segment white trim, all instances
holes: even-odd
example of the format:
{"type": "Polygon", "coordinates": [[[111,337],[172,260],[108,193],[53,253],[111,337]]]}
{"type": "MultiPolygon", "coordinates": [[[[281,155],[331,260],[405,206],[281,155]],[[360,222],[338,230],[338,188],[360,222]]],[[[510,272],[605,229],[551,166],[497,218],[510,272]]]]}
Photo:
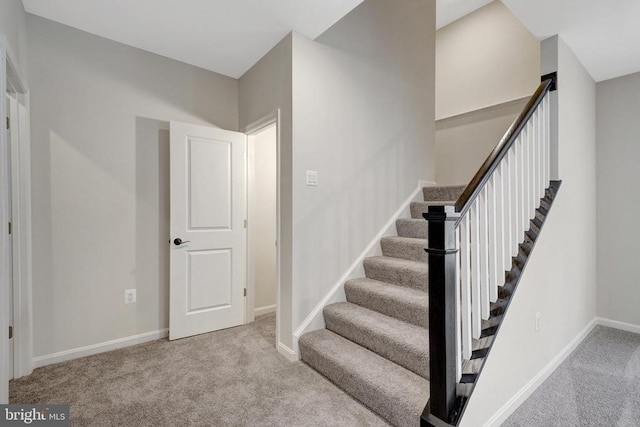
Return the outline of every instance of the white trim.
{"type": "Polygon", "coordinates": [[[2,97],[0,105],[0,117],[2,121],[0,125],[0,404],[7,404],[9,392],[8,387],[10,375],[9,370],[9,349],[8,328],[10,323],[9,314],[10,304],[8,300],[9,293],[8,260],[9,246],[6,239],[5,225],[7,221],[7,195],[8,183],[5,174],[5,157],[7,153],[4,149],[7,145],[4,141],[6,137],[5,127],[6,107],[6,70],[7,59],[6,51],[7,45],[6,38],[0,35],[0,93],[2,97]]]}
{"type": "Polygon", "coordinates": [[[299,355],[299,354],[280,342],[278,342],[277,348],[278,352],[291,362],[296,362],[300,360],[299,355]]]}
{"type": "Polygon", "coordinates": [[[425,181],[420,181],[418,186],[395,213],[390,218],[387,222],[350,266],[294,332],[294,345],[297,350],[297,343],[299,338],[305,333],[324,328],[324,320],[322,314],[324,307],[332,303],[346,300],[344,293],[344,283],[348,280],[355,277],[360,277],[364,275],[362,264],[364,259],[367,257],[380,254],[380,239],[386,236],[397,235],[395,225],[397,219],[410,217],[409,207],[412,202],[418,199],[422,196],[422,191],[425,181]]]}
{"type": "Polygon", "coordinates": [[[597,323],[602,326],[608,327],[621,330],[638,334],[640,334],[640,325],[637,325],[623,322],[605,318],[597,318],[597,323]]]}
{"type": "Polygon", "coordinates": [[[67,361],[79,358],[98,354],[118,349],[161,339],[168,338],[169,329],[158,330],[131,336],[77,348],[42,356],[34,357],[33,362],[34,368],[67,361]]]}
{"type": "Polygon", "coordinates": [[[274,123],[278,122],[280,113],[279,109],[276,110],[260,118],[254,122],[246,126],[242,132],[248,135],[259,133],[260,131],[274,123]]]}
{"type": "Polygon", "coordinates": [[[497,411],[491,419],[484,424],[485,427],[499,426],[539,387],[578,346],[586,337],[596,325],[600,323],[598,318],[594,318],[571,341],[567,346],[563,349],[540,371],[504,405],[497,411]]]}
{"type": "Polygon", "coordinates": [[[272,305],[257,308],[256,307],[254,311],[255,313],[255,317],[257,317],[263,315],[272,313],[276,311],[276,305],[274,304],[272,305]]]}

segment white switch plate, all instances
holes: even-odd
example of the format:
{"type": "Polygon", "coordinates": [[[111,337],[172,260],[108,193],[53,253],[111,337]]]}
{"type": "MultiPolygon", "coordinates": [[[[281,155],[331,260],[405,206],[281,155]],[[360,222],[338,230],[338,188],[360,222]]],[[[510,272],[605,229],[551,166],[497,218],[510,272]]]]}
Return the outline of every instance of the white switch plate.
{"type": "Polygon", "coordinates": [[[128,289],[130,290],[125,290],[125,304],[131,304],[136,302],[136,289],[128,289]]]}
{"type": "Polygon", "coordinates": [[[318,172],[316,171],[306,171],[306,185],[309,186],[318,186],[318,172]]]}
{"type": "Polygon", "coordinates": [[[540,330],[541,324],[541,313],[539,312],[538,311],[535,315],[535,330],[538,331],[540,330]]]}

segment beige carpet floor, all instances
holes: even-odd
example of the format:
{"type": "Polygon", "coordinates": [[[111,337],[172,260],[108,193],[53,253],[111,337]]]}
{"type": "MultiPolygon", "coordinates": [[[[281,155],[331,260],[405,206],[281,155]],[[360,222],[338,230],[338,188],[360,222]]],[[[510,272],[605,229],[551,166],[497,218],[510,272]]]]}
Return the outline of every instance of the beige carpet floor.
{"type": "Polygon", "coordinates": [[[10,403],[69,403],[71,407],[71,426],[363,426],[388,426],[388,424],[302,362],[290,363],[275,350],[275,315],[267,315],[248,325],[175,341],[162,340],[36,369],[33,375],[10,382],[10,403]]]}

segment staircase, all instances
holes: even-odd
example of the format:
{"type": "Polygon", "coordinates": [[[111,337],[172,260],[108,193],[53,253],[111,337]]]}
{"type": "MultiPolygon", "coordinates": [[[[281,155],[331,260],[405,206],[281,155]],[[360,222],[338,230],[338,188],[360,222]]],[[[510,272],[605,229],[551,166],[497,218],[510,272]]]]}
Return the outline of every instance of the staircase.
{"type": "Polygon", "coordinates": [[[411,203],[411,218],[396,220],[397,236],[381,238],[382,256],[366,258],[363,263],[366,277],[348,280],[344,286],[347,301],[326,306],[323,313],[327,328],[302,335],[299,342],[302,360],[393,425],[402,427],[419,425],[420,416],[429,398],[429,343],[428,334],[427,255],[424,250],[427,240],[427,223],[422,215],[429,205],[454,204],[464,189],[464,186],[428,187],[423,189],[424,202],[411,203]]]}

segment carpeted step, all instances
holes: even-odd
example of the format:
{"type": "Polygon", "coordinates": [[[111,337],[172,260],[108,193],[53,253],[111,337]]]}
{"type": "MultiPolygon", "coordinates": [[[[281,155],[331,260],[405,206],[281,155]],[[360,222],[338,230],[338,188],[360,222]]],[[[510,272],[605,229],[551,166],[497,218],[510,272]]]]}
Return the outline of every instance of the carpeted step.
{"type": "Polygon", "coordinates": [[[396,220],[396,228],[398,236],[403,237],[417,238],[426,239],[428,238],[428,222],[422,217],[418,219],[412,218],[403,218],[396,220]]]}
{"type": "Polygon", "coordinates": [[[427,280],[428,276],[427,263],[382,256],[366,258],[363,263],[365,272],[367,278],[420,290],[427,292],[427,280]]]}
{"type": "Polygon", "coordinates": [[[438,201],[457,200],[463,192],[467,185],[458,185],[456,186],[444,186],[424,187],[423,191],[424,201],[438,201]]]}
{"type": "Polygon", "coordinates": [[[427,241],[426,239],[422,239],[392,236],[382,238],[380,242],[383,256],[427,262],[428,256],[424,249],[427,241]]]}
{"type": "Polygon", "coordinates": [[[342,337],[325,329],[304,334],[299,341],[300,352],[303,361],[395,426],[410,427],[419,427],[420,417],[429,397],[429,381],[342,337]]]}
{"type": "Polygon", "coordinates": [[[429,374],[428,333],[425,328],[419,327],[348,302],[340,302],[325,307],[323,312],[326,325],[326,328],[427,379],[429,374]]]}
{"type": "Polygon", "coordinates": [[[424,219],[423,213],[427,211],[429,205],[454,205],[456,201],[431,201],[427,202],[411,202],[410,206],[411,216],[413,218],[420,219],[424,219]]]}
{"type": "Polygon", "coordinates": [[[345,292],[347,301],[409,323],[426,328],[428,327],[428,294],[422,291],[365,278],[350,279],[345,284],[345,292]]]}

